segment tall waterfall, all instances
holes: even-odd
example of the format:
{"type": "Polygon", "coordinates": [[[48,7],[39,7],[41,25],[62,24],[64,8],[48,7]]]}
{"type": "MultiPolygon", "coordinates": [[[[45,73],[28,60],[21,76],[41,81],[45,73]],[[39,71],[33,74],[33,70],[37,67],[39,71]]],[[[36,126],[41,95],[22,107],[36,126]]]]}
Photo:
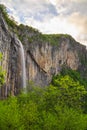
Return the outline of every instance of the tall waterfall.
{"type": "Polygon", "coordinates": [[[26,71],[25,62],[24,49],[22,44],[19,40],[20,49],[20,53],[21,63],[21,69],[22,81],[22,85],[23,89],[27,90],[26,89],[26,71]]]}

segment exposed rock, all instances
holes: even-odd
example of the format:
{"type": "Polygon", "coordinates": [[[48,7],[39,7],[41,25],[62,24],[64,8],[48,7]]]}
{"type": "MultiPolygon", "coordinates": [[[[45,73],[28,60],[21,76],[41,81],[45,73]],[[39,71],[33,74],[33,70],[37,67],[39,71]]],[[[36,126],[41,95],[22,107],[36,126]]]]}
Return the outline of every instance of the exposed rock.
{"type": "MultiPolygon", "coordinates": [[[[32,80],[36,83],[43,86],[49,84],[52,78],[52,76],[58,74],[62,68],[62,66],[66,65],[67,66],[74,70],[79,70],[80,66],[82,66],[80,59],[79,52],[80,54],[82,49],[83,50],[85,51],[85,54],[82,50],[82,54],[83,52],[85,56],[87,51],[84,46],[81,45],[74,40],[72,39],[75,45],[76,44],[77,47],[76,47],[72,44],[69,38],[61,37],[61,42],[55,45],[51,45],[50,43],[37,43],[30,45],[32,44],[27,43],[28,47],[26,47],[27,55],[26,62],[27,60],[27,74],[28,80],[32,80]],[[43,71],[43,75],[41,74],[43,71]]],[[[86,59],[87,61],[87,57],[86,55],[86,59]]]]}
{"type": "Polygon", "coordinates": [[[6,97],[10,94],[14,95],[18,94],[20,90],[22,85],[21,82],[22,75],[21,72],[21,64],[19,51],[20,49],[19,41],[18,37],[19,37],[21,41],[24,46],[26,63],[27,80],[27,84],[29,81],[33,81],[36,85],[43,86],[45,86],[49,84],[51,82],[52,76],[58,74],[64,65],[68,66],[69,67],[74,70],[78,70],[87,80],[87,52],[86,47],[77,42],[70,36],[62,35],[55,38],[55,35],[53,35],[53,37],[55,44],[51,44],[51,40],[45,40],[43,39],[43,35],[36,31],[30,29],[32,28],[28,27],[22,25],[23,27],[18,26],[17,31],[17,35],[13,32],[9,28],[7,24],[2,15],[1,13],[0,15],[0,52],[4,53],[3,54],[3,59],[1,63],[1,64],[3,68],[6,72],[5,81],[6,81],[4,85],[0,89],[0,96],[2,97],[6,97]]]}
{"type": "Polygon", "coordinates": [[[10,29],[9,31],[8,26],[3,18],[1,14],[0,15],[0,52],[2,52],[3,56],[3,61],[2,59],[1,64],[4,71],[5,69],[6,74],[5,77],[5,81],[6,81],[3,87],[0,88],[0,93],[1,97],[6,97],[11,94],[13,95],[18,93],[21,85],[20,80],[21,79],[20,72],[21,71],[20,68],[20,63],[19,52],[19,48],[17,40],[18,39],[14,33],[10,32],[10,29]]]}

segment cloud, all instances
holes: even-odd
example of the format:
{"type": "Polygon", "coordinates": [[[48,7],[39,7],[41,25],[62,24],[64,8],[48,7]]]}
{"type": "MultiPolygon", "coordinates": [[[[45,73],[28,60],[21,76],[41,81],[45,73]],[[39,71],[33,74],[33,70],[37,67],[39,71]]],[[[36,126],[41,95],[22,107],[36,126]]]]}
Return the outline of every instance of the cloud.
{"type": "Polygon", "coordinates": [[[57,15],[57,13],[56,8],[48,1],[50,0],[36,0],[38,1],[34,0],[30,1],[32,0],[15,0],[14,2],[11,0],[6,0],[8,1],[2,0],[0,0],[0,2],[4,3],[8,8],[13,10],[10,14],[14,16],[15,17],[19,17],[20,19],[21,23],[22,22],[26,21],[24,20],[26,17],[29,18],[33,16],[33,19],[40,21],[41,19],[41,21],[45,19],[46,16],[50,17],[50,16],[54,17],[53,16],[57,15]],[[23,21],[21,21],[22,18],[23,21]]]}
{"type": "Polygon", "coordinates": [[[86,32],[87,28],[86,30],[87,26],[87,17],[86,17],[83,15],[77,12],[77,13],[72,14],[70,18],[69,17],[70,22],[71,22],[75,25],[78,30],[79,28],[79,31],[83,32],[81,33],[86,33],[87,31],[86,32]]]}
{"type": "Polygon", "coordinates": [[[79,32],[77,38],[79,40],[85,43],[87,40],[87,16],[83,15],[79,13],[74,13],[74,15],[73,13],[69,19],[70,22],[74,24],[77,30],[79,30],[79,32]]]}
{"type": "Polygon", "coordinates": [[[86,31],[87,25],[87,10],[86,12],[87,4],[87,0],[51,0],[13,0],[0,0],[0,3],[2,3],[6,5],[8,9],[9,14],[13,16],[19,23],[23,23],[34,27],[40,30],[41,32],[46,33],[66,33],[70,34],[76,39],[81,42],[83,42],[81,41],[87,42],[87,29],[86,31]]]}

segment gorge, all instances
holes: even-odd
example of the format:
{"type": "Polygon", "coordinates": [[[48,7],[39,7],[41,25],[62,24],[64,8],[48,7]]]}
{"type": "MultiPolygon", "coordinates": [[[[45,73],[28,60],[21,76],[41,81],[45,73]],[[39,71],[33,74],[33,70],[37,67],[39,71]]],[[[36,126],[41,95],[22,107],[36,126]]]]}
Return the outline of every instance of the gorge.
{"type": "Polygon", "coordinates": [[[84,46],[79,43],[73,39],[70,35],[65,34],[54,34],[48,35],[42,34],[35,29],[32,28],[21,24],[17,25],[4,15],[2,11],[0,9],[0,51],[3,55],[3,59],[1,62],[2,69],[6,71],[6,72],[4,85],[0,88],[0,98],[6,97],[10,95],[16,95],[20,92],[21,88],[27,89],[26,88],[26,87],[30,81],[33,81],[36,86],[40,86],[43,87],[49,85],[52,79],[53,75],[55,75],[59,74],[63,67],[68,67],[72,69],[73,70],[77,70],[87,81],[87,53],[86,46],[84,46]]]}

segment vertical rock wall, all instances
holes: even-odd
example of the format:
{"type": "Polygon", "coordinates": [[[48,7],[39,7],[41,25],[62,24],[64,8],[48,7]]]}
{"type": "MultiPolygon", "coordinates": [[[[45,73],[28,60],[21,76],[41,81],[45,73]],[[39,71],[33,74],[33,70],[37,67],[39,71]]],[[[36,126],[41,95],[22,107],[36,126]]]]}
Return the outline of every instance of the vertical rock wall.
{"type": "Polygon", "coordinates": [[[47,43],[43,44],[44,43],[39,44],[29,45],[29,47],[27,47],[27,60],[26,58],[27,66],[27,74],[28,80],[32,80],[37,84],[38,84],[42,86],[47,85],[49,84],[52,78],[52,76],[57,74],[61,71],[61,67],[62,69],[63,65],[65,65],[69,67],[74,70],[77,70],[79,68],[80,64],[78,52],[74,47],[70,45],[70,43],[69,39],[65,38],[62,38],[61,44],[54,46],[53,46],[49,43],[47,43]]]}
{"type": "Polygon", "coordinates": [[[1,61],[1,65],[3,69],[5,72],[5,83],[0,89],[0,96],[1,98],[6,97],[10,95],[13,95],[18,93],[20,89],[21,85],[21,68],[19,52],[19,47],[18,40],[15,34],[9,31],[9,29],[2,16],[0,16],[0,51],[3,55],[3,60],[1,61]]]}
{"type": "MultiPolygon", "coordinates": [[[[52,78],[52,76],[57,74],[60,73],[61,70],[63,66],[67,66],[72,69],[74,70],[78,70],[87,80],[87,56],[87,51],[85,46],[81,45],[78,43],[73,39],[69,37],[61,36],[59,40],[56,39],[56,43],[57,44],[53,45],[49,42],[43,41],[40,36],[39,38],[40,40],[39,41],[36,39],[32,41],[32,43],[28,41],[29,36],[31,36],[33,35],[33,31],[32,34],[32,35],[31,34],[29,30],[27,31],[26,29],[28,28],[25,28],[25,32],[23,32],[19,30],[21,37],[24,33],[26,36],[27,37],[22,38],[22,42],[24,47],[26,63],[26,70],[27,74],[26,81],[27,79],[27,84],[31,81],[32,81],[36,84],[34,85],[42,86],[46,86],[51,82],[52,78]]],[[[19,41],[18,37],[11,31],[3,18],[1,14],[0,15],[0,52],[2,52],[3,56],[3,61],[2,59],[1,64],[6,73],[5,76],[5,83],[0,89],[0,98],[6,97],[10,95],[15,95],[19,93],[21,89],[22,85],[21,78],[22,80],[21,56],[20,58],[20,46],[18,41],[19,41]]],[[[37,32],[34,32],[34,35],[37,35],[35,33],[37,32]]]]}

